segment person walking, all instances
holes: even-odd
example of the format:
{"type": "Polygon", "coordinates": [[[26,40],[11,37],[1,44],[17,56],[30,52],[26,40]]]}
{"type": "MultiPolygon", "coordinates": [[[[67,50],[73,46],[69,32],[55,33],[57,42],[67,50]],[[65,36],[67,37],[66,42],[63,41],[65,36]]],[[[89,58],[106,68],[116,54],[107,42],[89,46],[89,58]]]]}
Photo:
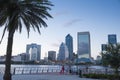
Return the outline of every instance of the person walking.
{"type": "Polygon", "coordinates": [[[61,72],[59,72],[64,74],[64,64],[61,69],[61,72]]]}

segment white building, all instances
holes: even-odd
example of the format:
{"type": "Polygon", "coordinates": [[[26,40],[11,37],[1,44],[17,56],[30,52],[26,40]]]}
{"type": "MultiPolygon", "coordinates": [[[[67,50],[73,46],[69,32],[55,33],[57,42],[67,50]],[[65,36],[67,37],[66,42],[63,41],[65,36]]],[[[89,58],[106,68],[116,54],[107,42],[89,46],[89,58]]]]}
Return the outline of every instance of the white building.
{"type": "Polygon", "coordinates": [[[28,44],[26,48],[26,53],[29,54],[29,59],[27,60],[36,61],[40,61],[41,57],[41,45],[33,44],[28,44]]]}
{"type": "Polygon", "coordinates": [[[30,53],[29,51],[30,55],[30,60],[35,61],[37,61],[37,48],[35,47],[31,48],[30,49],[30,53]]]}

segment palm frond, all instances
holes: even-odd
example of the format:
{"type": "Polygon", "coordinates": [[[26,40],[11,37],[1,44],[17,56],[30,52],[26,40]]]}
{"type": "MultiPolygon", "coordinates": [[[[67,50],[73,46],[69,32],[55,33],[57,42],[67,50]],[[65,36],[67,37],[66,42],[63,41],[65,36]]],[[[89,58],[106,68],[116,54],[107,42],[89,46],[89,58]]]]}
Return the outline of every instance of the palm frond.
{"type": "MultiPolygon", "coordinates": [[[[0,2],[1,6],[0,4],[0,26],[5,25],[5,24],[7,21],[7,19],[9,19],[8,22],[7,27],[8,25],[7,30],[9,31],[13,29],[14,30],[19,30],[20,34],[22,31],[22,29],[23,23],[27,31],[28,35],[29,38],[29,33],[31,28],[33,28],[34,32],[35,31],[37,30],[39,34],[40,32],[40,28],[42,27],[46,27],[48,26],[45,21],[45,19],[47,20],[48,18],[52,18],[52,17],[48,12],[48,10],[51,10],[50,6],[53,6],[51,2],[48,0],[5,0],[9,2],[5,3],[5,1],[3,6],[0,2]]],[[[4,30],[6,30],[5,28],[4,30]]]]}
{"type": "Polygon", "coordinates": [[[7,25],[6,25],[3,31],[2,37],[0,41],[0,45],[2,41],[5,34],[6,28],[7,30],[7,25]]]}

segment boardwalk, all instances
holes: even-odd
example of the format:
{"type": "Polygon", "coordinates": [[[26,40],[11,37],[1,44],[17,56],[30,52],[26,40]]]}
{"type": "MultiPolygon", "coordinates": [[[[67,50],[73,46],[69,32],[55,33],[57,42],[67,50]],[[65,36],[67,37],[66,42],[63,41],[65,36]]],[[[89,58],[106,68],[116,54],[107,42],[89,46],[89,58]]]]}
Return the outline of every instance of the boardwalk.
{"type": "MultiPolygon", "coordinates": [[[[69,75],[65,74],[67,75],[59,74],[33,74],[35,75],[31,74],[33,75],[14,75],[12,76],[12,80],[98,80],[96,79],[91,79],[83,78],[79,78],[78,75],[69,75]]],[[[4,76],[0,75],[0,80],[4,80],[1,78],[4,76]]]]}
{"type": "MultiPolygon", "coordinates": [[[[80,79],[78,75],[75,75],[75,72],[72,73],[72,75],[70,74],[69,73],[67,69],[64,74],[60,74],[61,67],[56,66],[46,67],[41,66],[43,67],[39,67],[33,66],[35,67],[31,67],[27,66],[29,67],[12,67],[11,70],[12,76],[12,80],[100,80],[98,79],[93,79],[81,78],[80,79]]],[[[3,77],[4,71],[4,67],[0,67],[0,80],[4,80],[2,79],[3,77]]],[[[103,72],[105,72],[100,69],[100,70],[93,69],[89,69],[88,72],[89,74],[89,72],[94,73],[98,72],[96,73],[98,73],[102,71],[103,72]]],[[[82,71],[82,73],[86,73],[86,69],[81,69],[82,71]]],[[[72,70],[74,71],[74,69],[72,70]]]]}

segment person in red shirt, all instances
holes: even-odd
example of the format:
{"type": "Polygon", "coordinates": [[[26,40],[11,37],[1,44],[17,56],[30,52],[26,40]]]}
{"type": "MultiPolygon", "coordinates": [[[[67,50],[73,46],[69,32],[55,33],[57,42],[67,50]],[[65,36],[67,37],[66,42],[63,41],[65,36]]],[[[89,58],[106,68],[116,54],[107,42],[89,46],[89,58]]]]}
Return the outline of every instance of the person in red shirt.
{"type": "Polygon", "coordinates": [[[59,73],[64,73],[64,64],[61,69],[61,72],[59,73]]]}

